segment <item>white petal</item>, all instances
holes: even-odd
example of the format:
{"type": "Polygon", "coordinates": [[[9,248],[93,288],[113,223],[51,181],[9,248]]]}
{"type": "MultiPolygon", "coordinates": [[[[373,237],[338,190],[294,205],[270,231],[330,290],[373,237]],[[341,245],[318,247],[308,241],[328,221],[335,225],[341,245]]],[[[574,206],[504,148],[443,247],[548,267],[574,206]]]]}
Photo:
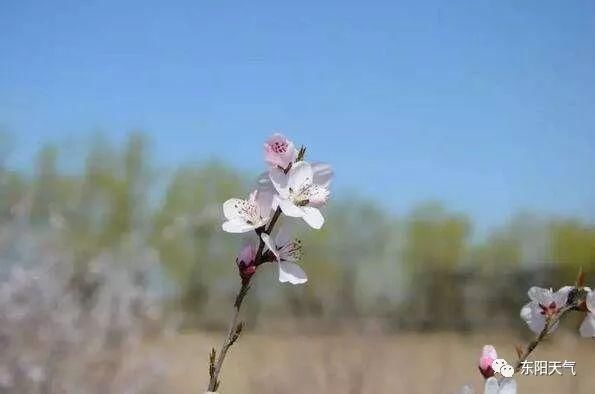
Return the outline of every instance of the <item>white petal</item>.
{"type": "Polygon", "coordinates": [[[595,291],[589,291],[588,295],[587,293],[586,302],[587,308],[593,313],[595,313],[595,291]]]}
{"type": "Polygon", "coordinates": [[[241,217],[241,207],[247,202],[241,199],[235,198],[231,198],[223,203],[223,208],[224,216],[228,219],[233,219],[241,217]]]}
{"type": "Polygon", "coordinates": [[[256,228],[254,227],[256,226],[247,224],[246,222],[238,218],[237,218],[226,221],[222,225],[222,229],[227,232],[232,233],[243,233],[248,232],[256,228]]]}
{"type": "Polygon", "coordinates": [[[304,161],[299,161],[301,162],[294,163],[289,171],[288,176],[287,186],[295,190],[300,189],[302,185],[307,185],[312,184],[313,180],[313,172],[311,167],[309,163],[304,161]]]}
{"type": "Polygon", "coordinates": [[[499,394],[516,394],[517,392],[517,385],[515,380],[511,378],[504,378],[500,384],[499,394]]]}
{"type": "Polygon", "coordinates": [[[499,388],[497,379],[493,377],[489,377],[485,382],[484,390],[484,394],[498,394],[498,388],[499,388]]]}
{"type": "Polygon", "coordinates": [[[304,215],[304,209],[297,206],[292,202],[288,200],[280,198],[277,198],[277,203],[278,201],[279,206],[284,214],[291,217],[303,217],[304,215]]]}
{"type": "Polygon", "coordinates": [[[278,261],[279,259],[279,253],[276,247],[272,244],[271,239],[269,235],[263,232],[261,235],[261,238],[266,246],[275,256],[278,261]]]}
{"type": "Polygon", "coordinates": [[[563,286],[557,292],[559,293],[568,294],[576,287],[572,286],[563,286]]]}
{"type": "Polygon", "coordinates": [[[265,172],[262,172],[257,178],[257,183],[258,189],[270,190],[274,190],[274,188],[273,184],[270,179],[269,175],[269,171],[265,172]]]}
{"type": "Polygon", "coordinates": [[[314,207],[305,206],[301,209],[303,209],[303,218],[306,222],[310,226],[315,229],[320,229],[324,222],[324,218],[321,213],[319,209],[314,207]]]}
{"type": "Polygon", "coordinates": [[[282,225],[279,229],[275,238],[275,241],[276,245],[284,245],[290,242],[291,240],[291,234],[287,227],[282,225]]]}
{"type": "Polygon", "coordinates": [[[309,201],[308,205],[316,207],[321,207],[326,203],[328,199],[330,194],[329,190],[325,187],[317,185],[312,185],[309,189],[308,201],[309,201]]]}
{"type": "Polygon", "coordinates": [[[574,288],[573,286],[565,286],[561,288],[555,293],[554,292],[554,297],[557,307],[561,307],[567,304],[568,297],[570,293],[574,288]]]}
{"type": "Polygon", "coordinates": [[[534,304],[534,302],[530,302],[522,307],[520,314],[521,318],[527,322],[531,320],[532,310],[532,308],[534,304]]]}
{"type": "Polygon", "coordinates": [[[256,196],[256,203],[259,208],[260,216],[263,218],[270,218],[271,210],[273,206],[273,198],[274,196],[272,192],[266,190],[262,190],[258,189],[256,196]]]}
{"type": "Polygon", "coordinates": [[[279,263],[279,281],[282,283],[288,282],[292,284],[302,284],[307,282],[307,277],[305,273],[297,263],[283,261],[279,263]]]}
{"type": "Polygon", "coordinates": [[[281,170],[277,168],[272,168],[269,172],[269,178],[273,185],[275,189],[279,194],[282,198],[287,198],[289,194],[288,187],[288,175],[281,170]]]}
{"type": "Polygon", "coordinates": [[[460,394],[474,394],[474,391],[472,387],[468,385],[467,385],[463,387],[462,388],[460,394]]]}
{"type": "Polygon", "coordinates": [[[546,306],[551,302],[552,292],[550,289],[546,289],[538,287],[531,287],[528,292],[528,294],[529,298],[533,301],[535,301],[545,306],[546,306]]]}
{"type": "MultiPolygon", "coordinates": [[[[542,331],[545,326],[546,319],[540,312],[537,302],[533,301],[524,306],[521,310],[520,316],[526,322],[529,327],[534,333],[538,334],[542,331]]],[[[556,329],[558,327],[552,327],[552,331],[556,329]]]]}
{"type": "Polygon", "coordinates": [[[595,314],[592,313],[588,313],[585,318],[580,327],[579,331],[581,336],[587,338],[595,338],[595,314]]]}
{"type": "Polygon", "coordinates": [[[312,163],[311,165],[313,173],[313,183],[323,186],[328,188],[328,187],[333,176],[333,171],[330,165],[325,163],[312,163]]]}

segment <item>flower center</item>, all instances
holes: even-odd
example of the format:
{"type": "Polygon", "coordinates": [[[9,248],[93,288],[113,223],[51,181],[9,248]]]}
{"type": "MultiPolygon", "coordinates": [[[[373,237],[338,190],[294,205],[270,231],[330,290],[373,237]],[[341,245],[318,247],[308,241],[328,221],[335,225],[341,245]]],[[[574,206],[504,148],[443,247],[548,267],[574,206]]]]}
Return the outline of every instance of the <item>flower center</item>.
{"type": "Polygon", "coordinates": [[[294,261],[300,260],[303,255],[302,250],[302,244],[301,240],[296,240],[288,242],[278,247],[279,254],[281,260],[296,260],[294,261]]]}
{"type": "Polygon", "coordinates": [[[299,206],[305,206],[311,203],[320,204],[324,204],[327,200],[330,193],[325,187],[318,185],[306,182],[297,190],[289,189],[291,197],[294,203],[299,206]]]}
{"type": "Polygon", "coordinates": [[[545,316],[549,317],[554,315],[558,310],[556,303],[552,301],[548,306],[545,306],[541,304],[539,304],[540,309],[541,309],[540,313],[545,316]]]}
{"type": "Polygon", "coordinates": [[[286,153],[288,149],[288,145],[286,142],[280,141],[276,141],[271,144],[271,147],[274,152],[278,154],[284,154],[286,153]]]}
{"type": "Polygon", "coordinates": [[[248,224],[253,225],[260,219],[260,211],[258,206],[255,202],[251,201],[247,201],[243,200],[245,201],[238,202],[235,206],[244,219],[248,224]]]}

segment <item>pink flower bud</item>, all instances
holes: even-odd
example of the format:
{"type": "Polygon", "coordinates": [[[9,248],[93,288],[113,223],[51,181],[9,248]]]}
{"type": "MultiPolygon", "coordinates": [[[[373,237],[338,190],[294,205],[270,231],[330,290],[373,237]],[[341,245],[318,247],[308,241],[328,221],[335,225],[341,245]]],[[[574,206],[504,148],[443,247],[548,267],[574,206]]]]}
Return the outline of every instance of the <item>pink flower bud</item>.
{"type": "Polygon", "coordinates": [[[493,345],[484,345],[479,361],[479,368],[480,372],[483,376],[486,379],[494,376],[494,371],[492,367],[493,361],[498,358],[496,350],[493,345]]]}
{"type": "Polygon", "coordinates": [[[295,148],[294,143],[281,134],[276,133],[269,138],[264,145],[264,151],[265,161],[272,166],[278,166],[284,169],[297,158],[297,151],[295,148]]]}
{"type": "Polygon", "coordinates": [[[246,244],[242,249],[236,259],[237,264],[240,276],[242,280],[246,281],[250,279],[252,275],[256,272],[256,268],[255,261],[257,251],[256,247],[252,244],[246,244]]]}

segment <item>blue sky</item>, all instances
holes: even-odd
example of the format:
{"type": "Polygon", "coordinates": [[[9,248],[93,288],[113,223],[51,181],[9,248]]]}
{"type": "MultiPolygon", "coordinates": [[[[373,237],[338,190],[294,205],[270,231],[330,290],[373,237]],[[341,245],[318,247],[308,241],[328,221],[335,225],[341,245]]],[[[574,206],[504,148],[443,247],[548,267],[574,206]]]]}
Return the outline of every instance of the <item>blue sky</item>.
{"type": "Polygon", "coordinates": [[[589,1],[366,1],[262,1],[37,1],[0,1],[0,127],[15,137],[12,166],[27,166],[39,145],[48,140],[60,141],[67,157],[74,157],[87,137],[99,129],[118,142],[132,129],[142,129],[151,136],[154,156],[165,166],[220,156],[237,167],[256,172],[261,164],[261,141],[276,129],[309,146],[312,158],[331,162],[337,170],[337,188],[380,199],[399,214],[421,200],[437,199],[476,218],[482,227],[502,223],[508,215],[523,209],[552,214],[595,218],[595,2],[589,1]]]}

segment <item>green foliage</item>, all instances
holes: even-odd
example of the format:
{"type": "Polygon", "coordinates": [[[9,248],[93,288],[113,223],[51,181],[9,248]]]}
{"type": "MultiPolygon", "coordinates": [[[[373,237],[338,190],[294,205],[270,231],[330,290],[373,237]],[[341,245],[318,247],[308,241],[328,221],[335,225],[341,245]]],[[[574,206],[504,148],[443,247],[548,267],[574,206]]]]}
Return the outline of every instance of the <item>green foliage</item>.
{"type": "Polygon", "coordinates": [[[415,271],[419,269],[448,268],[453,269],[458,263],[462,262],[468,247],[467,243],[470,233],[470,222],[465,216],[448,212],[443,206],[437,203],[426,203],[413,209],[407,220],[404,251],[405,261],[409,266],[410,270],[415,271]]]}
{"type": "Polygon", "coordinates": [[[586,272],[591,272],[595,271],[595,227],[587,225],[578,220],[566,219],[568,220],[556,220],[551,223],[550,234],[551,256],[552,260],[571,272],[576,272],[581,266],[586,272]]]}

